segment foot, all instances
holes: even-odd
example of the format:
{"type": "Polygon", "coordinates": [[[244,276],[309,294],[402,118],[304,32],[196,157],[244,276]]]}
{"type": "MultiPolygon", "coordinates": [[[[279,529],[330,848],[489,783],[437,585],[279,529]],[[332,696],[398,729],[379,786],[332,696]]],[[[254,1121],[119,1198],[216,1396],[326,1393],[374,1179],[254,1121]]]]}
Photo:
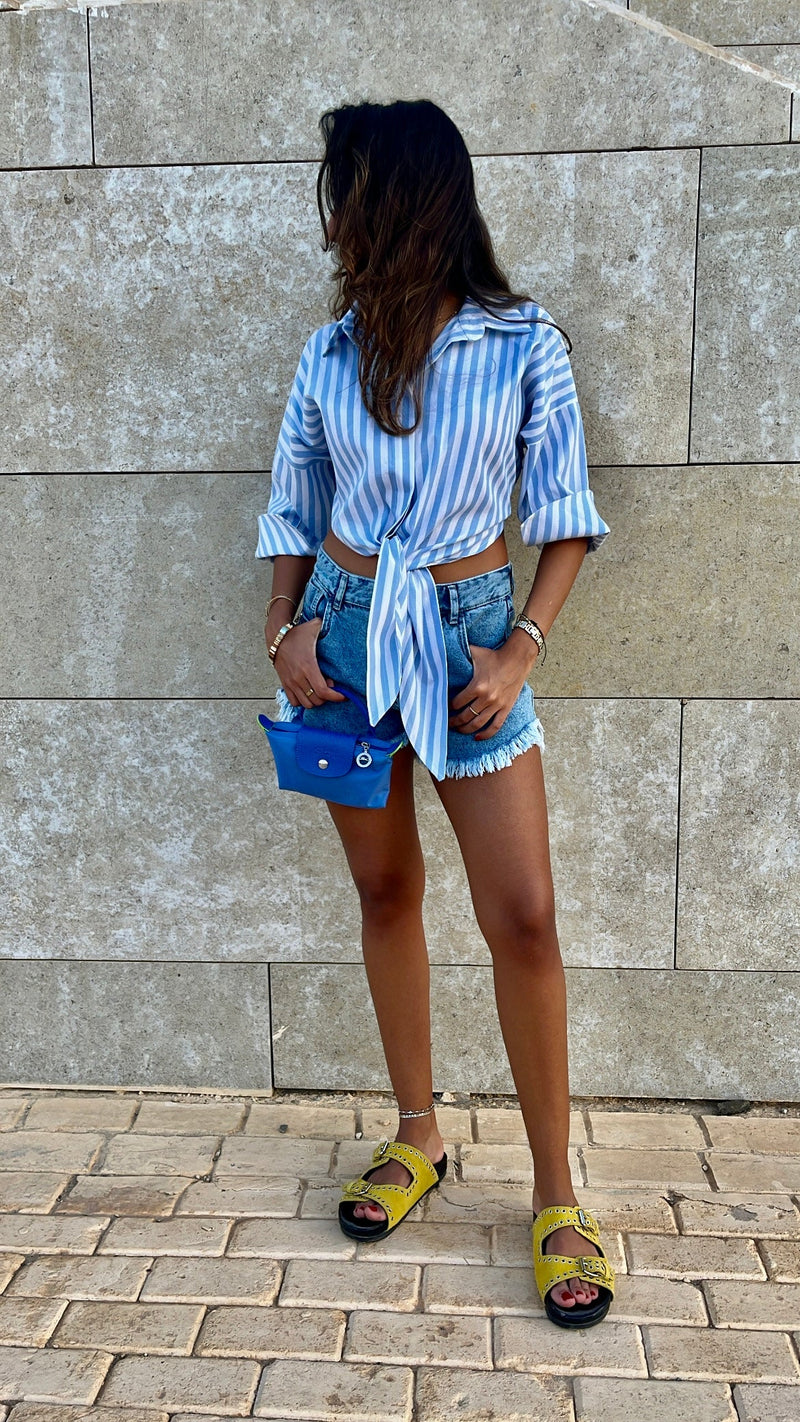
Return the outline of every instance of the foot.
{"type": "MultiPolygon", "coordinates": [[[[543,1249],[546,1254],[558,1254],[572,1257],[600,1253],[595,1245],[571,1226],[559,1228],[544,1240],[543,1249]]],[[[590,1305],[598,1296],[598,1286],[590,1284],[576,1276],[553,1286],[549,1292],[554,1302],[565,1309],[590,1305]]],[[[539,1196],[534,1187],[533,1196],[533,1210],[536,1214],[548,1205],[564,1205],[579,1206],[573,1192],[569,1192],[570,1198],[546,1199],[539,1196]]]]}
{"type": "MultiPolygon", "coordinates": [[[[411,1145],[420,1150],[435,1164],[441,1160],[444,1153],[444,1142],[434,1123],[433,1130],[426,1127],[425,1131],[403,1130],[402,1124],[395,1137],[396,1141],[411,1145]]],[[[370,1183],[378,1184],[396,1184],[406,1187],[412,1182],[411,1174],[400,1161],[390,1160],[376,1169],[369,1176],[370,1183]]],[[[371,1223],[380,1224],[386,1221],[386,1214],[382,1207],[374,1201],[358,1201],[353,1208],[353,1217],[371,1223]]]]}

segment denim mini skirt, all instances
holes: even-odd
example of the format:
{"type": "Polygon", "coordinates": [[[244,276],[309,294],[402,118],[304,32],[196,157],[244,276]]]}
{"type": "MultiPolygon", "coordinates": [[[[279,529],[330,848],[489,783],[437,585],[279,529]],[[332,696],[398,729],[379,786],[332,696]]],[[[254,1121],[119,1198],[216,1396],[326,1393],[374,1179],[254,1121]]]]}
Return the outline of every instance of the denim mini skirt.
{"type": "MultiPolygon", "coordinates": [[[[299,620],[322,619],[315,648],[321,674],[366,697],[367,627],[374,580],[345,571],[320,547],[303,599],[299,620]]],[[[510,563],[503,567],[462,580],[436,585],[446,653],[449,701],[468,684],[475,672],[468,645],[496,648],[502,645],[512,630],[515,615],[513,602],[514,580],[510,563]]],[[[525,682],[504,723],[491,738],[477,741],[469,732],[449,728],[445,778],[477,776],[508,766],[514,758],[535,744],[544,749],[543,729],[535,710],[531,686],[525,682]]],[[[304,724],[355,734],[367,731],[362,711],[351,701],[330,702],[303,711],[304,724]]],[[[405,731],[397,702],[378,721],[375,732],[380,739],[392,739],[405,731]]],[[[277,692],[280,719],[297,719],[302,709],[293,707],[280,686],[277,692]]]]}

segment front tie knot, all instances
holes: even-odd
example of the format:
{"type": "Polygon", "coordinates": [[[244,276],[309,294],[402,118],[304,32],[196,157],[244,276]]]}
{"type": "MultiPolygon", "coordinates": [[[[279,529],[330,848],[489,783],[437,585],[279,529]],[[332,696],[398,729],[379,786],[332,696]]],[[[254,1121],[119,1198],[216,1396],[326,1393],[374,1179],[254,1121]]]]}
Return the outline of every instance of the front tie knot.
{"type": "Polygon", "coordinates": [[[417,754],[438,780],[444,778],[447,756],[448,705],[446,651],[435,583],[427,567],[409,568],[403,541],[394,532],[381,540],[369,617],[367,639],[367,705],[373,726],[397,701],[405,730],[417,754]]]}

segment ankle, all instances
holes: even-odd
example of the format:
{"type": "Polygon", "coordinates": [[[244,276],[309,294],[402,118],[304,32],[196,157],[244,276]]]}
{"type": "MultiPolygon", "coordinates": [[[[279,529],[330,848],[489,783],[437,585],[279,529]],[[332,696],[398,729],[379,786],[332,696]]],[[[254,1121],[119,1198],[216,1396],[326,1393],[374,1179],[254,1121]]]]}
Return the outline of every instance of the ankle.
{"type": "Polygon", "coordinates": [[[399,1142],[413,1146],[430,1156],[430,1148],[435,1148],[440,1154],[443,1142],[435,1117],[435,1111],[428,1116],[417,1118],[399,1120],[395,1139],[399,1142]]]}

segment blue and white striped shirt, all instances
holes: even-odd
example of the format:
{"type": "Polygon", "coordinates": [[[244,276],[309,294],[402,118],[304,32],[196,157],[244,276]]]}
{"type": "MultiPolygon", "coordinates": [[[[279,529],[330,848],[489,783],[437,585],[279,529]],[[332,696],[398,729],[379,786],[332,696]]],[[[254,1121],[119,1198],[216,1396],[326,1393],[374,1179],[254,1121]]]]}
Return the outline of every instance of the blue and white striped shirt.
{"type": "MultiPolygon", "coordinates": [[[[359,383],[354,310],[313,332],[303,351],[277,441],[268,509],[260,518],[256,558],[315,554],[329,528],[356,553],[379,556],[368,623],[367,703],[373,725],[397,700],[407,735],[423,763],[441,780],[446,765],[448,718],[446,656],[435,585],[427,566],[476,554],[494,543],[510,513],[513,485],[520,476],[518,508],[523,543],[534,545],[586,535],[589,549],[597,549],[610,530],[597,512],[589,485],[581,414],[570,363],[561,334],[550,325],[547,310],[531,302],[492,315],[469,297],[436,338],[425,371],[422,420],[413,434],[394,436],[383,431],[364,406],[359,383]]],[[[411,399],[407,393],[401,407],[401,423],[412,423],[411,399]]]]}

